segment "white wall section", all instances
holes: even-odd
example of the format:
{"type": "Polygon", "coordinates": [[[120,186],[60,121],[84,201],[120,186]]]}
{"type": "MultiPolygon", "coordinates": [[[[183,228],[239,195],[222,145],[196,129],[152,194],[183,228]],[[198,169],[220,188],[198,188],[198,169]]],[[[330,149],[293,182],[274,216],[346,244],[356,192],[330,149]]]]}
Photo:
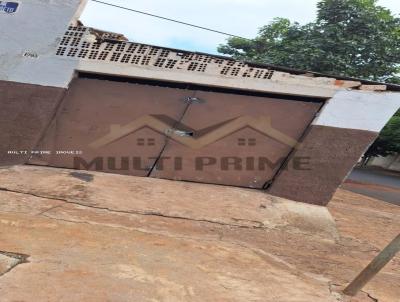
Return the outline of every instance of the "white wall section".
{"type": "Polygon", "coordinates": [[[0,26],[2,33],[0,48],[0,80],[11,81],[57,87],[67,87],[73,74],[77,60],[69,60],[55,56],[56,50],[70,22],[77,19],[87,0],[20,0],[18,9],[15,13],[9,14],[2,14],[0,18],[0,26]]]}
{"type": "Polygon", "coordinates": [[[313,125],[329,126],[333,127],[364,130],[378,132],[382,129],[387,122],[400,107],[400,93],[384,92],[348,91],[340,90],[329,100],[322,109],[319,115],[313,123],[313,125]]]}

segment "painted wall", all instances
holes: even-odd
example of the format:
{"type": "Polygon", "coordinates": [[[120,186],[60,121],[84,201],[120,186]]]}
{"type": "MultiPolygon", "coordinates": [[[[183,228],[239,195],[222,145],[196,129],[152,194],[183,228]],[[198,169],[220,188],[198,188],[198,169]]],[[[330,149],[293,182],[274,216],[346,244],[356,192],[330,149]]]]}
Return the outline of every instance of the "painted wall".
{"type": "Polygon", "coordinates": [[[326,126],[342,128],[363,130],[376,132],[380,132],[389,119],[391,118],[400,106],[400,94],[389,92],[371,92],[352,90],[337,91],[333,98],[329,99],[318,117],[313,123],[313,125],[326,126]]]}
{"type": "Polygon", "coordinates": [[[70,22],[78,18],[87,0],[20,0],[18,10],[13,13],[1,13],[0,20],[1,35],[0,52],[0,80],[11,81],[48,86],[61,87],[67,87],[72,77],[75,68],[74,61],[67,59],[55,56],[56,49],[70,22]]]}
{"type": "Polygon", "coordinates": [[[373,142],[383,127],[400,106],[400,94],[390,92],[368,92],[352,90],[344,91],[339,91],[330,99],[326,103],[302,140],[299,146],[288,161],[287,168],[280,172],[268,190],[271,194],[294,200],[324,205],[328,203],[336,190],[351,171],[362,155],[373,142]],[[307,169],[301,170],[293,169],[293,161],[302,157],[307,164],[307,169]]]}
{"type": "Polygon", "coordinates": [[[0,81],[0,166],[6,166],[26,163],[44,131],[48,126],[54,115],[59,103],[62,99],[66,89],[55,87],[50,87],[6,81],[0,81]]]}

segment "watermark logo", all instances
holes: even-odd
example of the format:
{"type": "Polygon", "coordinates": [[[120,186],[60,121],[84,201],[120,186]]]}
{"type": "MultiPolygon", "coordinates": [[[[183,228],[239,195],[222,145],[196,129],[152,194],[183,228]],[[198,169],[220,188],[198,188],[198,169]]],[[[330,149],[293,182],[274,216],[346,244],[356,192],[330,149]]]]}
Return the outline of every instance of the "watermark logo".
{"type": "Polygon", "coordinates": [[[8,14],[12,14],[16,12],[19,6],[19,4],[18,2],[10,1],[0,1],[0,12],[6,13],[8,14]]]}
{"type": "MultiPolygon", "coordinates": [[[[245,128],[250,128],[261,135],[275,140],[293,149],[300,147],[298,141],[273,127],[270,118],[265,116],[255,117],[245,115],[225,120],[201,129],[194,129],[166,115],[145,115],[124,125],[115,124],[110,126],[109,132],[103,136],[93,141],[88,145],[94,150],[114,143],[121,139],[146,127],[171,139],[190,149],[198,150],[225,138],[245,128]]],[[[194,171],[203,171],[207,169],[216,169],[220,171],[264,171],[268,170],[277,171],[286,159],[288,154],[282,148],[282,154],[274,154],[273,159],[266,158],[264,149],[260,148],[252,150],[249,154],[241,153],[242,157],[223,153],[228,152],[235,154],[233,149],[217,151],[214,155],[200,156],[189,153],[190,160],[177,156],[168,157],[163,155],[163,151],[155,157],[147,157],[147,151],[142,154],[128,154],[119,157],[111,156],[99,156],[92,158],[74,157],[74,167],[79,168],[101,170],[105,169],[110,170],[152,170],[154,166],[157,171],[167,170],[180,171],[187,168],[194,171]]],[[[240,148],[249,148],[257,146],[257,140],[253,137],[238,137],[235,144],[240,148]]],[[[298,170],[308,170],[309,157],[294,157],[292,161],[292,168],[298,170]]],[[[135,139],[138,147],[159,146],[154,138],[148,137],[140,137],[135,139]]]]}
{"type": "MultiPolygon", "coordinates": [[[[111,125],[109,133],[102,137],[90,143],[89,146],[93,148],[99,148],[103,146],[108,145],[130,134],[135,132],[144,127],[148,127],[157,132],[161,133],[186,146],[193,149],[200,149],[224,138],[244,128],[249,127],[264,135],[272,138],[284,144],[293,148],[298,146],[298,141],[279,131],[272,126],[270,117],[261,117],[241,116],[221,122],[203,129],[195,130],[165,115],[145,115],[125,125],[111,125]],[[173,128],[172,129],[171,125],[180,125],[173,128]]],[[[252,146],[256,145],[255,139],[248,138],[239,139],[238,145],[246,146],[244,145],[252,146]]],[[[151,140],[140,139],[141,145],[152,144],[151,140]]]]}

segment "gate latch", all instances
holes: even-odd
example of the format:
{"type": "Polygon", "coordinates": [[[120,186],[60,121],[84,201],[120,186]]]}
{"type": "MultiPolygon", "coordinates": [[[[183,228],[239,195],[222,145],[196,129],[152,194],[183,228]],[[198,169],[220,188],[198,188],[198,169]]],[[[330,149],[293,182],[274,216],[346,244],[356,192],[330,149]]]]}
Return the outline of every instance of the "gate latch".
{"type": "Polygon", "coordinates": [[[205,100],[200,99],[196,97],[186,97],[185,100],[185,102],[190,103],[197,103],[202,104],[200,103],[205,103],[205,100]]]}
{"type": "Polygon", "coordinates": [[[166,136],[167,135],[175,135],[183,137],[191,137],[195,134],[191,131],[187,131],[171,128],[167,129],[165,131],[166,136]]]}

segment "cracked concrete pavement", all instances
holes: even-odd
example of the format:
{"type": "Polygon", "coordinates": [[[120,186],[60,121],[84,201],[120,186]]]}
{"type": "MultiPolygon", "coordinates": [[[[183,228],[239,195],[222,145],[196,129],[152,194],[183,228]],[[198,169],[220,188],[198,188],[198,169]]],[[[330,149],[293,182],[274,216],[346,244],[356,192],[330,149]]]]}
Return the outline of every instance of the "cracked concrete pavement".
{"type": "MultiPolygon", "coordinates": [[[[16,166],[0,169],[0,251],[26,256],[23,263],[6,270],[0,278],[0,301],[258,301],[350,301],[339,292],[400,230],[400,208],[342,190],[337,192],[328,209],[321,207],[292,202],[254,190],[89,172],[29,166],[16,166]]],[[[400,296],[400,260],[398,256],[352,301],[397,301],[400,296]]],[[[10,266],[10,255],[0,253],[0,270],[2,266],[2,255],[7,258],[5,266],[10,266]]]]}

